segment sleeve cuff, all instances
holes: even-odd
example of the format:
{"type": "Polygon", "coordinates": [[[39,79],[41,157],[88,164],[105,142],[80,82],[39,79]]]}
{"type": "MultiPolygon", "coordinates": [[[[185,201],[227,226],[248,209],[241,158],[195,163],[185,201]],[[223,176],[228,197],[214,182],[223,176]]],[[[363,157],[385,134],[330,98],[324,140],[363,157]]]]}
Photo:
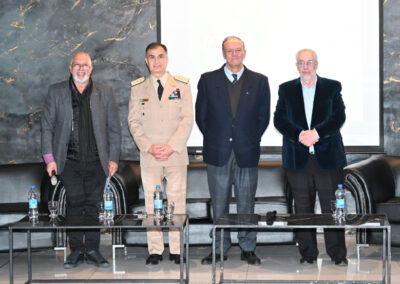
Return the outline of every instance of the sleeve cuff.
{"type": "Polygon", "coordinates": [[[43,157],[43,158],[46,164],[48,164],[52,162],[56,162],[55,161],[54,157],[52,153],[48,154],[44,154],[43,157]]]}
{"type": "Polygon", "coordinates": [[[314,128],[315,132],[317,134],[318,140],[320,137],[317,130],[314,128]]]}
{"type": "Polygon", "coordinates": [[[298,141],[300,141],[300,137],[301,135],[304,131],[305,130],[301,130],[298,136],[298,141]]]}

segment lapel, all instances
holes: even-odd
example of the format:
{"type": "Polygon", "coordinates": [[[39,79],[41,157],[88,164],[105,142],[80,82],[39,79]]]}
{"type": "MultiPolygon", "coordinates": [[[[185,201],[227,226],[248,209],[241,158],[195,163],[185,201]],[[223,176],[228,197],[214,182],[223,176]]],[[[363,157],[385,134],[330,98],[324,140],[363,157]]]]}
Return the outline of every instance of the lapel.
{"type": "Polygon", "coordinates": [[[104,116],[104,114],[100,114],[100,95],[97,88],[97,86],[94,81],[93,83],[93,87],[90,99],[90,108],[92,117],[93,125],[95,125],[96,124],[98,120],[93,118],[95,117],[99,117],[104,116]]]}
{"type": "Polygon", "coordinates": [[[300,78],[295,82],[296,86],[296,93],[294,97],[294,109],[299,109],[301,119],[300,124],[303,128],[304,129],[308,129],[308,125],[305,111],[305,107],[303,94],[302,89],[301,79],[300,78]],[[297,106],[302,106],[300,107],[295,107],[297,106]]]}
{"type": "Polygon", "coordinates": [[[225,72],[224,70],[225,64],[221,67],[222,68],[218,70],[216,80],[216,92],[217,96],[221,99],[218,100],[223,104],[223,107],[231,117],[233,117],[228,90],[227,89],[227,85],[225,72]]]}
{"type": "Polygon", "coordinates": [[[61,100],[63,105],[62,108],[63,109],[65,110],[65,118],[66,116],[65,122],[70,123],[72,120],[72,110],[71,91],[69,85],[69,80],[67,80],[62,90],[61,91],[61,100]]]}
{"type": "Polygon", "coordinates": [[[242,75],[243,77],[242,89],[240,93],[239,101],[236,116],[237,118],[244,111],[248,111],[248,109],[246,105],[246,103],[248,100],[247,96],[255,96],[256,94],[254,91],[254,85],[255,85],[253,81],[254,77],[249,75],[250,74],[248,70],[244,65],[244,71],[242,75]]]}
{"type": "Polygon", "coordinates": [[[321,77],[317,76],[317,80],[315,93],[313,105],[313,109],[311,123],[311,127],[312,129],[315,124],[317,117],[318,119],[320,109],[324,109],[319,106],[320,102],[323,102],[322,93],[323,95],[323,80],[321,77]]]}

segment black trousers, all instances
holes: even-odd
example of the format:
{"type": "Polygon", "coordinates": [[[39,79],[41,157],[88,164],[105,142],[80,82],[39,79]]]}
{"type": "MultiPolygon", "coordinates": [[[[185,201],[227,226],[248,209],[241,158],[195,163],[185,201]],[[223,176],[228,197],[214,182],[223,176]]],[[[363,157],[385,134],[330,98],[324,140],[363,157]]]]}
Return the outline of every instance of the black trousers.
{"type": "MultiPolygon", "coordinates": [[[[103,199],[103,193],[106,177],[100,161],[84,163],[79,161],[67,160],[63,171],[60,176],[60,178],[66,190],[66,212],[67,218],[71,216],[82,216],[84,215],[97,217],[98,213],[98,205],[103,199]]],[[[100,241],[100,232],[97,228],[96,230],[68,230],[67,233],[71,250],[85,250],[98,249],[100,241]]]]}
{"type": "MultiPolygon", "coordinates": [[[[325,170],[320,168],[314,155],[310,155],[309,160],[305,168],[300,170],[286,169],[289,184],[291,188],[295,204],[295,209],[296,213],[314,213],[316,193],[318,193],[322,213],[331,213],[330,205],[330,201],[335,199],[334,194],[338,184],[343,184],[343,168],[325,170]]],[[[347,254],[345,243],[344,229],[324,229],[325,244],[327,253],[331,258],[344,258],[347,254]]],[[[304,229],[296,231],[296,236],[299,247],[300,253],[304,258],[316,258],[319,252],[317,247],[316,234],[316,229],[304,229]]]]}

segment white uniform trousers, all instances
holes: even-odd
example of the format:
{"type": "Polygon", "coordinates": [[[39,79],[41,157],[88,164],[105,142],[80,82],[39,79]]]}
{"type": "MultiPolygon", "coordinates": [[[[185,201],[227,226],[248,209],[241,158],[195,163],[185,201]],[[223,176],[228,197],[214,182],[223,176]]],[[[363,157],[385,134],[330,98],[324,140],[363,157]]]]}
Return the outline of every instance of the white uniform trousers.
{"type": "MultiPolygon", "coordinates": [[[[154,192],[156,185],[160,185],[163,190],[163,179],[166,178],[166,193],[168,201],[174,201],[175,205],[174,214],[186,214],[186,199],[187,177],[187,165],[182,166],[150,167],[141,167],[141,177],[144,190],[146,211],[149,215],[154,213],[154,192]]],[[[153,228],[147,230],[147,237],[149,254],[157,254],[162,255],[164,248],[163,234],[161,229],[153,228]]],[[[169,246],[171,254],[180,254],[180,233],[178,228],[169,229],[169,246]]]]}

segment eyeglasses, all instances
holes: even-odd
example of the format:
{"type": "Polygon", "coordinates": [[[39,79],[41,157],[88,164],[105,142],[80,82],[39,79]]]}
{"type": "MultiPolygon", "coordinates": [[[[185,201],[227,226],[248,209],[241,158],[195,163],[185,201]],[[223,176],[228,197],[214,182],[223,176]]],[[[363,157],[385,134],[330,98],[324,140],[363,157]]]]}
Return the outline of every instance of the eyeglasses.
{"type": "Polygon", "coordinates": [[[72,68],[75,69],[79,69],[77,70],[81,69],[85,69],[85,70],[89,69],[90,66],[87,64],[82,64],[74,63],[73,65],[72,63],[72,68]]]}
{"type": "Polygon", "coordinates": [[[297,66],[301,67],[302,68],[306,65],[308,66],[306,67],[311,67],[315,65],[317,63],[314,61],[310,60],[306,62],[304,61],[299,61],[297,62],[297,66]]]}
{"type": "Polygon", "coordinates": [[[240,53],[243,52],[243,48],[238,48],[236,49],[224,49],[224,51],[228,54],[240,53]]]}

